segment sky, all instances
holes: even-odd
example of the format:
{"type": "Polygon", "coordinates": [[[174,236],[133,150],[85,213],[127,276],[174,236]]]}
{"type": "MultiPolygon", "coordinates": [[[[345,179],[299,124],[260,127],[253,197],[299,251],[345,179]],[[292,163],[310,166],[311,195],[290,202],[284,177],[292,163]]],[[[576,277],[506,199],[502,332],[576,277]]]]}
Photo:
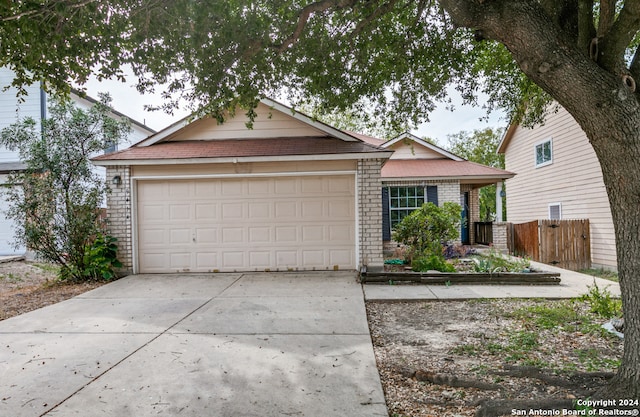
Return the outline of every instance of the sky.
{"type": "MultiPolygon", "coordinates": [[[[420,137],[428,137],[437,140],[439,145],[445,146],[447,142],[447,136],[464,131],[470,132],[476,129],[507,127],[507,121],[502,113],[494,112],[488,120],[479,120],[486,116],[486,112],[481,105],[476,106],[462,105],[462,100],[452,87],[450,90],[454,111],[449,110],[445,104],[439,105],[430,116],[430,122],[422,124],[412,133],[420,137]]],[[[160,111],[149,112],[144,109],[144,104],[158,104],[159,95],[140,95],[131,83],[124,83],[113,80],[106,80],[101,82],[91,79],[84,87],[89,96],[97,98],[99,92],[108,92],[113,99],[112,107],[132,119],[145,124],[153,129],[159,131],[189,114],[184,110],[176,110],[172,116],[160,111]]]]}

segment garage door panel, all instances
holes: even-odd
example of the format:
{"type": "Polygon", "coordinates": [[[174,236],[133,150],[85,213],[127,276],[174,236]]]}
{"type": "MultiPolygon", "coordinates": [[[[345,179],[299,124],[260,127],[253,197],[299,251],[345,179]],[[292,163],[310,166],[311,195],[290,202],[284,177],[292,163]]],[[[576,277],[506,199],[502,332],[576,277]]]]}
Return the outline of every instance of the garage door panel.
{"type": "Polygon", "coordinates": [[[214,204],[196,203],[195,206],[195,210],[196,220],[201,221],[209,221],[213,220],[214,221],[218,219],[218,205],[214,204]]]}
{"type": "Polygon", "coordinates": [[[249,254],[249,263],[250,267],[264,269],[268,268],[273,264],[271,260],[271,251],[254,251],[249,254]]]}
{"type": "Polygon", "coordinates": [[[274,194],[282,196],[287,196],[296,195],[298,192],[298,180],[294,178],[278,178],[273,180],[274,182],[274,194]]]}
{"type": "Polygon", "coordinates": [[[247,230],[249,230],[249,241],[253,243],[267,243],[272,241],[271,232],[271,227],[251,227],[247,230]]]}
{"type": "Polygon", "coordinates": [[[200,244],[205,244],[218,243],[218,228],[196,228],[196,243],[200,244]]]}
{"type": "Polygon", "coordinates": [[[193,272],[290,269],[331,269],[337,266],[343,269],[355,269],[355,183],[353,175],[336,176],[286,177],[264,178],[138,181],[138,265],[140,272],[166,272],[189,271],[193,272]]]}
{"type": "Polygon", "coordinates": [[[223,267],[230,269],[242,269],[246,267],[244,260],[245,254],[241,251],[230,251],[222,253],[223,267]]]}
{"type": "Polygon", "coordinates": [[[274,213],[274,219],[293,219],[297,217],[297,209],[298,203],[294,200],[290,201],[278,201],[274,203],[275,212],[274,213]]]}
{"type": "Polygon", "coordinates": [[[169,207],[169,222],[180,221],[186,221],[190,222],[192,220],[191,209],[191,205],[187,204],[170,204],[169,207]]]}
{"type": "Polygon", "coordinates": [[[191,233],[191,229],[173,229],[169,231],[170,238],[169,243],[173,245],[187,244],[191,242],[192,238],[191,233]]]}
{"type": "Polygon", "coordinates": [[[295,267],[300,264],[298,261],[298,252],[295,250],[276,250],[276,266],[282,268],[295,267]]]}
{"type": "Polygon", "coordinates": [[[214,266],[218,264],[217,258],[217,254],[214,250],[210,252],[197,252],[195,257],[196,261],[196,269],[202,272],[206,271],[207,272],[214,271],[212,270],[216,268],[214,266]]]}

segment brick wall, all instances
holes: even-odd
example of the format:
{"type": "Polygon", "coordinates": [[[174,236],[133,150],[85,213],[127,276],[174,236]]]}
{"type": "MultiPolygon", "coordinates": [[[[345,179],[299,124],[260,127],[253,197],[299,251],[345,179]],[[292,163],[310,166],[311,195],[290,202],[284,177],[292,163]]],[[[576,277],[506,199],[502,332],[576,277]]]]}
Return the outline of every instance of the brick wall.
{"type": "Polygon", "coordinates": [[[502,253],[509,253],[508,244],[508,229],[510,226],[510,222],[494,222],[492,226],[493,240],[493,247],[498,251],[502,253]]]}
{"type": "Polygon", "coordinates": [[[359,160],[357,168],[358,194],[359,203],[358,212],[359,225],[358,226],[359,234],[358,238],[359,246],[360,264],[367,267],[369,271],[383,268],[382,215],[382,201],[380,171],[383,160],[379,159],[372,160],[359,160]]]}
{"type": "Polygon", "coordinates": [[[107,217],[109,233],[118,239],[118,259],[123,263],[122,272],[129,273],[133,272],[132,253],[132,232],[131,209],[131,198],[130,167],[126,166],[115,166],[107,168],[106,178],[112,191],[107,196],[107,217]],[[121,177],[121,185],[114,185],[111,181],[116,175],[121,177]]]}

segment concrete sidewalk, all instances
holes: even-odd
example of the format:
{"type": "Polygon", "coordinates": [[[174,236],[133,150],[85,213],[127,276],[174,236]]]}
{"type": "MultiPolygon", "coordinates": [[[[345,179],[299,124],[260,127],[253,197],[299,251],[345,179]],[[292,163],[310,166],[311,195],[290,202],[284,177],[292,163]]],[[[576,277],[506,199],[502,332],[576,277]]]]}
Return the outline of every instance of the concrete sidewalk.
{"type": "Polygon", "coordinates": [[[362,291],[354,272],[324,273],[167,275],[142,275],[125,278],[70,300],[0,322],[0,416],[89,416],[140,417],[161,414],[171,416],[388,416],[369,333],[362,291]]]}
{"type": "Polygon", "coordinates": [[[615,297],[620,297],[620,288],[618,283],[532,261],[532,266],[538,270],[560,273],[561,285],[453,285],[449,286],[439,285],[387,285],[369,284],[363,285],[366,301],[403,301],[426,300],[462,300],[484,298],[536,298],[559,299],[573,298],[585,294],[594,283],[602,290],[606,288],[615,297]]]}

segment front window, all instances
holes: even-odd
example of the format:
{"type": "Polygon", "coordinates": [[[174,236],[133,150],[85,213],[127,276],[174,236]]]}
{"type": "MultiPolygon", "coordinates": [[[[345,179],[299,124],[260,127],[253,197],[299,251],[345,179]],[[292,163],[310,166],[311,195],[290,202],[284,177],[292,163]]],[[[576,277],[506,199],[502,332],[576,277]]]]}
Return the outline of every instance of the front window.
{"type": "Polygon", "coordinates": [[[389,191],[390,221],[391,229],[394,229],[396,225],[402,221],[402,219],[415,210],[421,207],[425,202],[425,188],[418,186],[413,186],[409,187],[390,187],[389,191]]]}
{"type": "Polygon", "coordinates": [[[549,139],[545,141],[537,144],[536,143],[535,150],[535,166],[539,167],[551,164],[552,162],[552,141],[553,140],[549,139]]]}

